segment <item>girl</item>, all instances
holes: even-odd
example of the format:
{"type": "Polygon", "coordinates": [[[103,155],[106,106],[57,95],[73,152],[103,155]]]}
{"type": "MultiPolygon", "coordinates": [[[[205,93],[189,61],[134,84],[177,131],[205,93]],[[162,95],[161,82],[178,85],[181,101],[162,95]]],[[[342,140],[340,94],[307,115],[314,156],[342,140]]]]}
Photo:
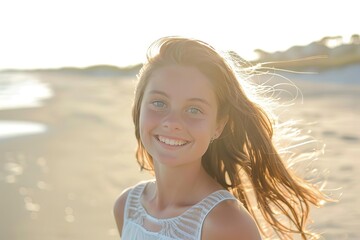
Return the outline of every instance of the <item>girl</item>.
{"type": "Polygon", "coordinates": [[[244,90],[244,81],[239,76],[239,62],[230,62],[211,46],[199,40],[176,37],[168,37],[157,40],[149,49],[147,62],[140,71],[133,109],[133,118],[138,146],[136,156],[141,168],[154,173],[156,179],[146,182],[142,182],[124,191],[117,200],[114,207],[115,218],[122,239],[204,239],[255,240],[270,237],[271,233],[282,239],[292,239],[294,233],[305,239],[317,236],[306,230],[306,225],[310,204],[318,205],[328,199],[320,190],[296,175],[285,165],[272,141],[274,122],[260,105],[251,100],[244,90]],[[268,225],[272,230],[269,234],[268,225]]]}

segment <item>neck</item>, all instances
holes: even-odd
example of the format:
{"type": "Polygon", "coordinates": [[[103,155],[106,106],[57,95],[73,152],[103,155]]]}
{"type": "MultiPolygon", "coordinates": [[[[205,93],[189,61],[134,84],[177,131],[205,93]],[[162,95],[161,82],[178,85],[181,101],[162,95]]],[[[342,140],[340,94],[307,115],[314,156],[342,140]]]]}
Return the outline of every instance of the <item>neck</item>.
{"type": "Polygon", "coordinates": [[[206,172],[201,165],[197,167],[190,166],[192,167],[169,168],[167,167],[155,166],[156,178],[156,185],[154,190],[152,199],[160,209],[171,205],[176,206],[191,205],[199,201],[212,192],[221,189],[220,185],[215,182],[206,172]]]}

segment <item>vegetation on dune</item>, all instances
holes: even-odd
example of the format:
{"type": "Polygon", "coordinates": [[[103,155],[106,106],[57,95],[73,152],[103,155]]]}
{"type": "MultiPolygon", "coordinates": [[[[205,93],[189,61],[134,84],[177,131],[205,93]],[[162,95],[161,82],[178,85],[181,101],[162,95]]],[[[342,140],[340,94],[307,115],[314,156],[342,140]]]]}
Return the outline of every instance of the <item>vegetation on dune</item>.
{"type": "Polygon", "coordinates": [[[260,64],[276,68],[294,70],[305,70],[310,69],[323,70],[340,67],[351,64],[360,64],[360,37],[358,34],[354,34],[348,43],[344,43],[342,36],[325,37],[317,41],[315,41],[305,46],[294,46],[285,51],[281,52],[268,53],[260,49],[255,50],[259,58],[251,63],[255,65],[260,64]]]}

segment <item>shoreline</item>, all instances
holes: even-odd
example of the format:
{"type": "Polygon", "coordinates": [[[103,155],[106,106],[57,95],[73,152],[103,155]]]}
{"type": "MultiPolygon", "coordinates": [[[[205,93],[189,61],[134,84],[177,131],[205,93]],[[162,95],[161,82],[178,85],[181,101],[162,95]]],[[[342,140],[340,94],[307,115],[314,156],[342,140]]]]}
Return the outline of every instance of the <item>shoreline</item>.
{"type": "Polygon", "coordinates": [[[47,130],[47,126],[46,125],[33,122],[17,121],[4,121],[0,120],[0,141],[5,141],[6,139],[25,136],[25,135],[40,134],[45,134],[47,130]]]}

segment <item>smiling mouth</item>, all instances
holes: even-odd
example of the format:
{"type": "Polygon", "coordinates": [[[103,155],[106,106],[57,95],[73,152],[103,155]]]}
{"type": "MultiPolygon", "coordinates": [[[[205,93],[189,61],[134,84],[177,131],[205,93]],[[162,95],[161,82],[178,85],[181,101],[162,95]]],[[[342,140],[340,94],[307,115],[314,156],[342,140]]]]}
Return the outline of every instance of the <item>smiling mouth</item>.
{"type": "Polygon", "coordinates": [[[157,134],[156,139],[162,143],[166,144],[170,146],[183,146],[189,143],[188,141],[180,140],[176,139],[172,139],[164,137],[162,136],[158,135],[157,134]]]}

